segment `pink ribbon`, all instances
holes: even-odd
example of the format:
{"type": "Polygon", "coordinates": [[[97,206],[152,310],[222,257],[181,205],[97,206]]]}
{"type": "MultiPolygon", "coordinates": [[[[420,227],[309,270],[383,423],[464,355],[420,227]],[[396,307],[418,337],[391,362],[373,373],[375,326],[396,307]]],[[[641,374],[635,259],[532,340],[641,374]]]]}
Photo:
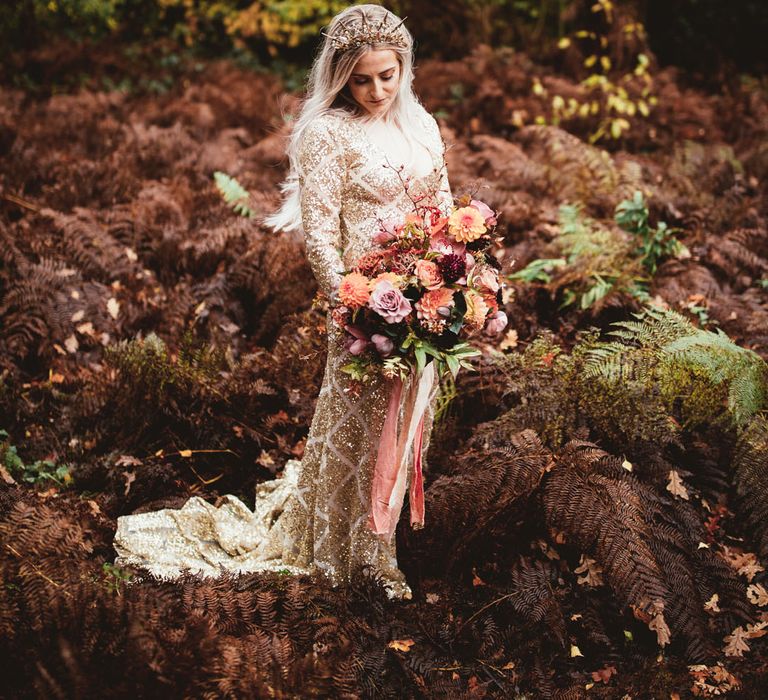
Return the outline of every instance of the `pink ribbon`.
{"type": "Polygon", "coordinates": [[[409,497],[411,513],[411,523],[414,528],[424,527],[424,495],[421,453],[423,441],[423,427],[425,414],[434,380],[434,365],[430,362],[422,373],[412,378],[404,406],[404,421],[398,437],[397,425],[403,385],[401,378],[395,378],[392,383],[387,412],[380,437],[376,463],[372,480],[371,499],[371,510],[368,520],[368,527],[377,534],[385,535],[388,541],[394,533],[402,508],[407,476],[407,466],[405,462],[409,445],[413,442],[414,468],[409,497]]]}

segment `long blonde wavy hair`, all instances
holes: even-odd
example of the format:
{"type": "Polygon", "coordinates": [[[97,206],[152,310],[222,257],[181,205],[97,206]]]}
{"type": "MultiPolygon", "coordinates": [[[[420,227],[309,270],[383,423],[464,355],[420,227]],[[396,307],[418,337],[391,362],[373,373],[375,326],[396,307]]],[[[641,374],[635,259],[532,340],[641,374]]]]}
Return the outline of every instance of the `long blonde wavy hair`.
{"type": "MultiPolygon", "coordinates": [[[[405,47],[389,43],[372,43],[342,51],[335,50],[328,36],[325,37],[309,73],[306,92],[286,149],[289,162],[288,176],[280,186],[284,200],[278,210],[263,221],[274,230],[298,231],[302,229],[299,188],[297,170],[297,158],[303,135],[308,125],[321,116],[334,113],[365,118],[364,110],[352,99],[347,84],[357,62],[366,52],[377,49],[390,49],[396,52],[400,66],[400,80],[397,93],[387,113],[381,117],[391,121],[401,129],[406,139],[426,144],[422,139],[426,138],[419,120],[419,110],[423,109],[413,90],[413,37],[403,24],[397,32],[405,41],[405,47]]],[[[364,20],[375,26],[386,18],[388,26],[393,27],[401,22],[399,17],[380,5],[362,4],[349,7],[337,14],[328,25],[325,34],[335,36],[343,25],[356,25],[364,20]]]]}

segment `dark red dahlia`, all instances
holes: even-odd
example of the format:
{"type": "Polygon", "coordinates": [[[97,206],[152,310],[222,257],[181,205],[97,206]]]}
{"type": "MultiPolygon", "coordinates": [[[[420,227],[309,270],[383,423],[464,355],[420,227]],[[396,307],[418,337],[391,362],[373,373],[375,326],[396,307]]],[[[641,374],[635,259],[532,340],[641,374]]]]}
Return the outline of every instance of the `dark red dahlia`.
{"type": "Polygon", "coordinates": [[[466,274],[466,262],[464,256],[450,253],[442,256],[436,261],[445,282],[449,284],[454,282],[466,274]]]}

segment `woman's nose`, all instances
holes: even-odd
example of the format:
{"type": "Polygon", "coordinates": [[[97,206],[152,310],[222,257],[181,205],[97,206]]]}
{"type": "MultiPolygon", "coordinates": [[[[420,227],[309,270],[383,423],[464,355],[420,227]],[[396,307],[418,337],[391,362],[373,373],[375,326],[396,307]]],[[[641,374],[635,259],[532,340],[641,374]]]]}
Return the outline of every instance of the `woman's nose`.
{"type": "Polygon", "coordinates": [[[383,83],[375,81],[373,82],[371,95],[372,99],[379,99],[384,96],[383,83]]]}

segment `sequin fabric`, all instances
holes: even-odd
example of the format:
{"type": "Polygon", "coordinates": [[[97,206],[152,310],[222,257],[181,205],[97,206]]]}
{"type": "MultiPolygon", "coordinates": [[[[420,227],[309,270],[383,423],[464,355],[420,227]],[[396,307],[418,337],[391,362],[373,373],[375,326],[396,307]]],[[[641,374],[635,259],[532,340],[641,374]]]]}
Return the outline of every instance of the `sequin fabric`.
{"type": "MultiPolygon", "coordinates": [[[[302,460],[288,460],[281,477],[258,486],[253,511],[233,495],[224,496],[217,507],[196,496],[182,507],[120,517],[114,543],[118,556],[115,564],[141,566],[162,577],[171,578],[186,569],[211,577],[223,570],[250,572],[267,570],[294,573],[323,572],[335,585],[348,581],[359,566],[370,563],[382,579],[391,598],[411,598],[411,591],[397,562],[394,535],[389,541],[367,528],[373,470],[391,384],[384,378],[375,379],[355,394],[350,377],[340,369],[351,358],[343,345],[343,333],[327,316],[328,351],[324,375],[302,460]]],[[[396,171],[382,150],[369,139],[362,124],[352,116],[325,115],[307,128],[298,157],[302,216],[307,258],[320,287],[329,297],[334,295],[344,269],[349,269],[360,256],[376,247],[371,238],[379,229],[379,221],[394,217],[401,219],[414,208],[411,198],[423,197],[447,211],[453,203],[444,164],[443,143],[435,120],[421,109],[422,133],[432,159],[432,170],[419,177],[396,171]],[[403,186],[403,177],[410,177],[408,193],[403,186]]],[[[439,385],[433,384],[425,417],[422,459],[425,466],[439,385]]],[[[410,378],[404,384],[402,395],[407,397],[410,378]]],[[[409,467],[408,486],[413,475],[409,467]]]]}

